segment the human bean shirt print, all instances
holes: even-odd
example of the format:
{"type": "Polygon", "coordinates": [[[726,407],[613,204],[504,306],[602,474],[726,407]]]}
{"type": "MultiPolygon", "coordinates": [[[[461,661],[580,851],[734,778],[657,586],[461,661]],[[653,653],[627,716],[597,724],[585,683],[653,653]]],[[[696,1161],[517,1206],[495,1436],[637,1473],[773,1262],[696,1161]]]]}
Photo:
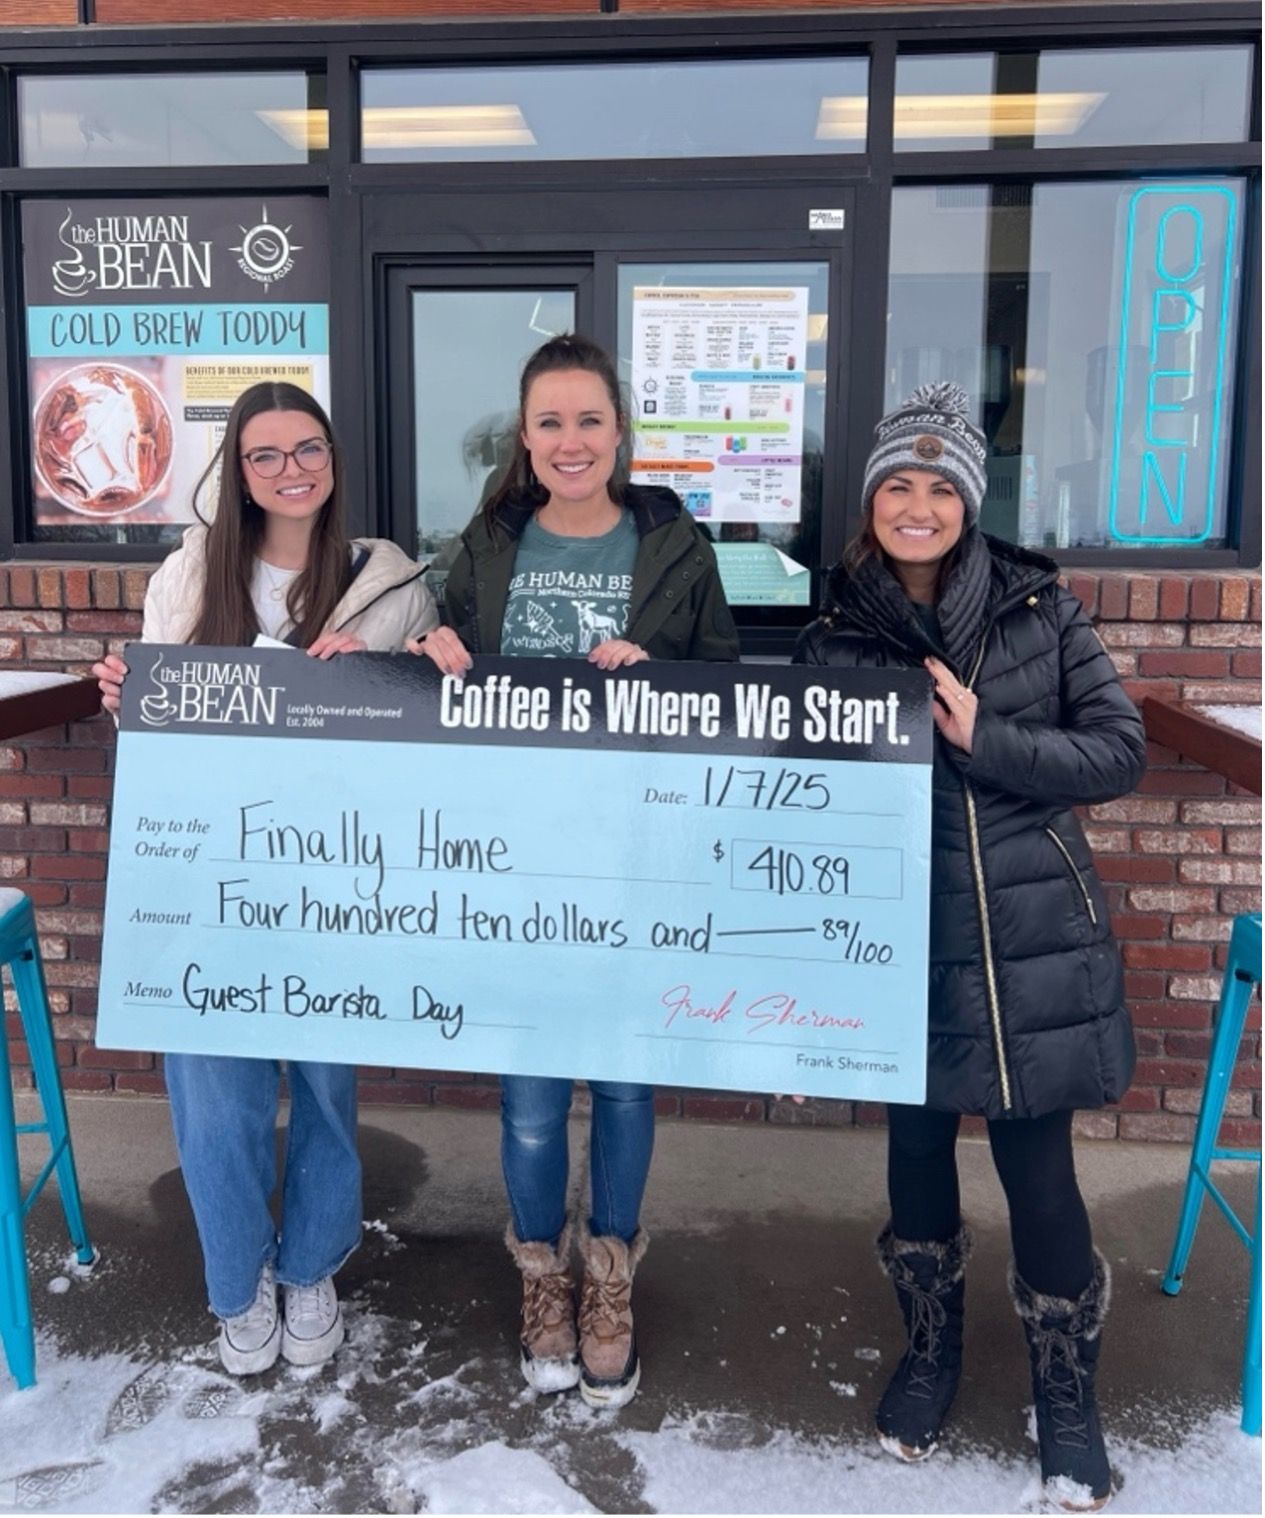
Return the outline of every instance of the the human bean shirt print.
{"type": "Polygon", "coordinates": [[[545,530],[533,518],[521,537],[510,584],[502,630],[501,652],[508,655],[547,657],[585,656],[601,643],[625,636],[638,538],[631,514],[624,511],[613,530],[596,538],[565,537],[545,530]]]}

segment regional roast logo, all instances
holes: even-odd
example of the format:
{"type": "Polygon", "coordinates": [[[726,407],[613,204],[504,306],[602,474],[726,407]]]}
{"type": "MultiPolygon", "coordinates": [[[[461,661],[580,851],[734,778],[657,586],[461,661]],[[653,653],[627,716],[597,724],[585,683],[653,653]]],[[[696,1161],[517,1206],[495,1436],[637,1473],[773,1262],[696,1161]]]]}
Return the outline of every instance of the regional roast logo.
{"type": "Polygon", "coordinates": [[[269,221],[267,207],[263,206],[261,221],[251,228],[242,227],[243,238],[241,244],[229,249],[240,255],[238,263],[243,272],[256,281],[267,286],[277,282],[290,272],[294,266],[293,254],[302,249],[302,245],[291,243],[289,236],[291,226],[281,227],[269,221]]]}
{"type": "Polygon", "coordinates": [[[271,727],[277,724],[277,699],[283,686],[262,686],[259,667],[244,661],[221,662],[191,659],[174,664],[166,662],[168,656],[160,653],[147,672],[151,688],[140,699],[140,720],[148,727],[166,727],[171,723],[245,727],[271,727]]]}

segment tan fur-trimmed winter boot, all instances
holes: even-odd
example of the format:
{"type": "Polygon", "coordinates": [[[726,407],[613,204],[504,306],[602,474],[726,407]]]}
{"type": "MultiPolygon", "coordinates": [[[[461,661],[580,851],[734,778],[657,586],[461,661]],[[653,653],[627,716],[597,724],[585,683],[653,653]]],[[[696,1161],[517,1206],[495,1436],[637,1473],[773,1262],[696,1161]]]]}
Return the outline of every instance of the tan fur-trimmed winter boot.
{"type": "Polygon", "coordinates": [[[544,1242],[521,1242],[515,1235],[512,1222],[506,1228],[505,1243],[522,1276],[523,1297],[520,1342],[522,1374],[528,1385],[541,1392],[560,1392],[574,1387],[580,1379],[575,1304],[575,1282],[570,1265],[572,1228],[567,1224],[554,1247],[544,1242]]]}
{"type": "Polygon", "coordinates": [[[594,1236],[583,1226],[579,1237],[585,1272],[582,1288],[579,1318],[580,1348],[580,1386],[582,1399],[593,1407],[616,1408],[626,1405],[636,1392],[640,1374],[631,1301],[632,1279],[650,1241],[646,1231],[639,1229],[630,1244],[615,1236],[594,1236]]]}

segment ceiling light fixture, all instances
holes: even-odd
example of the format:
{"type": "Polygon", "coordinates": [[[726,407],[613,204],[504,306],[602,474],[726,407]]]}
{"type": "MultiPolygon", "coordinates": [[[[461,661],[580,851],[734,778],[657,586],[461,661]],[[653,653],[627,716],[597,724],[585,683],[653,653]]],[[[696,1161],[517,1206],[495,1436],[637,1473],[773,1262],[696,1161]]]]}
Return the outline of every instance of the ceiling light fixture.
{"type": "MultiPolygon", "coordinates": [[[[1054,137],[1075,135],[1103,102],[1105,94],[1092,92],[1050,92],[1033,94],[898,95],[895,100],[894,135],[897,142],[914,138],[949,138],[1054,137]]],[[[817,139],[852,139],[865,134],[867,100],[860,96],[823,97],[816,132],[817,139]]]]}

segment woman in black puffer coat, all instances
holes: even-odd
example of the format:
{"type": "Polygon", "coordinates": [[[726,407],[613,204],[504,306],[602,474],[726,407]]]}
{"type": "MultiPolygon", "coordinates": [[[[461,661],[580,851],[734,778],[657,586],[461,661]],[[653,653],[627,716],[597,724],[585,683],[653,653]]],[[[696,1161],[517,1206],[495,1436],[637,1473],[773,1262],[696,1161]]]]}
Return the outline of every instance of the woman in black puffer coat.
{"type": "Polygon", "coordinates": [[[961,1221],[954,1150],[961,1113],[983,1114],[1012,1217],[1012,1293],[1029,1339],[1043,1479],[1060,1505],[1074,1510],[1101,1507],[1112,1490],[1094,1395],[1094,1373],[1109,1290],[1107,1264],[1094,1248],[1073,1165],[1072,1112],[1120,1099],[1133,1072],[1134,1047],[1108,910],[1074,806],[1117,798],[1135,788],[1146,763],[1142,723],[1078,599],[1060,585],[1052,560],[980,533],[976,524],[986,482],[984,439],[966,416],[966,397],[954,386],[927,386],[881,423],[866,472],[863,528],[828,579],[822,614],[801,636],[795,662],[844,667],[925,666],[935,680],[937,739],[933,776],[928,1081],[925,1107],[889,1107],[890,1222],[880,1238],[880,1256],[905,1315],[910,1345],[880,1403],[877,1426],[886,1448],[908,1460],[932,1451],[959,1380],[967,1233],[961,1221]]]}

